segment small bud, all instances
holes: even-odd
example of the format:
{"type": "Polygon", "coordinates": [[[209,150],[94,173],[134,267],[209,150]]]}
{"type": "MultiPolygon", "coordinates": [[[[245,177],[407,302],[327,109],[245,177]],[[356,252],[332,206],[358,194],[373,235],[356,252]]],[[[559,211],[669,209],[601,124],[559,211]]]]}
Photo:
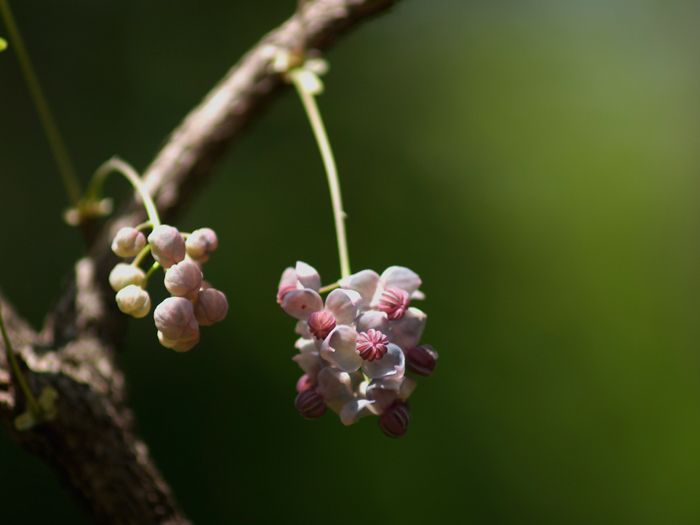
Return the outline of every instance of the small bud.
{"type": "Polygon", "coordinates": [[[170,267],[166,272],[164,281],[166,289],[174,296],[183,297],[193,300],[197,297],[202,283],[203,276],[201,271],[195,263],[185,260],[170,267]]]}
{"type": "Polygon", "coordinates": [[[319,340],[324,340],[328,335],[336,326],[336,320],[330,312],[324,311],[312,313],[308,321],[308,327],[310,332],[319,340]]]}
{"type": "Polygon", "coordinates": [[[362,332],[358,335],[356,343],[356,348],[361,358],[367,361],[372,361],[381,359],[387,352],[389,342],[387,337],[380,331],[374,329],[370,329],[366,332],[362,332]]]}
{"type": "Polygon", "coordinates": [[[162,225],[155,228],[148,237],[148,240],[151,244],[153,257],[160,265],[167,269],[173,265],[184,260],[186,252],[185,242],[178,230],[172,226],[162,225]]]}
{"type": "Polygon", "coordinates": [[[212,288],[208,288],[199,291],[196,302],[194,306],[194,315],[199,325],[204,326],[209,326],[224,319],[228,310],[228,303],[225,295],[221,292],[212,288]]]}
{"type": "Polygon", "coordinates": [[[436,366],[438,355],[436,351],[431,346],[426,344],[409,350],[406,354],[406,364],[410,371],[418,375],[426,377],[431,376],[436,366]]]}
{"type": "Polygon", "coordinates": [[[304,374],[298,381],[296,385],[296,389],[298,393],[300,393],[313,387],[313,384],[308,375],[309,374],[304,374]]]}
{"type": "Polygon", "coordinates": [[[409,404],[404,401],[397,400],[392,405],[380,418],[379,423],[381,431],[390,438],[397,438],[405,436],[410,420],[410,413],[409,404]]]}
{"type": "Polygon", "coordinates": [[[120,310],[124,313],[131,315],[136,318],[141,318],[149,313],[151,305],[149,294],[139,286],[135,285],[128,285],[117,293],[116,298],[117,304],[120,310]]]}
{"type": "Polygon", "coordinates": [[[210,252],[214,251],[218,245],[218,240],[215,232],[208,228],[204,228],[193,231],[186,241],[186,250],[187,254],[191,259],[200,263],[206,263],[210,256],[210,252]]]}
{"type": "Polygon", "coordinates": [[[191,349],[199,342],[200,338],[200,333],[198,332],[193,336],[189,338],[185,339],[172,340],[165,337],[161,331],[158,331],[158,337],[159,341],[164,347],[172,349],[178,352],[185,352],[191,349]]]}
{"type": "Polygon", "coordinates": [[[109,274],[109,282],[112,288],[117,292],[130,285],[135,285],[140,286],[145,276],[144,272],[139,268],[126,263],[118,263],[109,274]]]}
{"type": "Polygon", "coordinates": [[[389,288],[382,293],[378,305],[378,310],[385,312],[390,320],[396,320],[401,318],[408,307],[410,301],[408,292],[398,288],[389,288]]]}
{"type": "Polygon", "coordinates": [[[129,257],[137,255],[146,245],[146,238],[142,233],[134,228],[128,227],[124,227],[119,230],[113,240],[111,248],[115,254],[121,257],[129,257]]]}
{"type": "Polygon", "coordinates": [[[314,388],[309,388],[299,393],[295,400],[295,408],[299,411],[300,415],[306,419],[315,419],[320,417],[326,412],[326,405],[320,394],[314,388]]]}
{"type": "Polygon", "coordinates": [[[166,299],[155,308],[154,315],[155,324],[158,330],[162,332],[167,339],[172,341],[189,340],[195,337],[199,331],[199,327],[195,317],[193,305],[189,300],[179,297],[172,297],[166,299]]]}

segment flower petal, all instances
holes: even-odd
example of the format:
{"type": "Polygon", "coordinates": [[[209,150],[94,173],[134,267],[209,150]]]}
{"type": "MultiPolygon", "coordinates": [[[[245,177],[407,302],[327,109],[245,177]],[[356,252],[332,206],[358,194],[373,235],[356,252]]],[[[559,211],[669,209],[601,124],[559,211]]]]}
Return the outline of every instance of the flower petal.
{"type": "Polygon", "coordinates": [[[379,274],[371,270],[363,270],[359,272],[339,281],[342,288],[355,290],[360,293],[362,300],[360,304],[360,309],[363,310],[368,308],[377,290],[380,280],[379,274]]]}
{"type": "Polygon", "coordinates": [[[296,264],[296,277],[299,283],[305,288],[309,288],[317,292],[321,287],[321,279],[316,269],[303,262],[299,261],[296,264]]]}
{"type": "Polygon", "coordinates": [[[398,398],[403,378],[399,379],[393,378],[384,378],[382,379],[375,379],[371,381],[367,388],[367,397],[376,401],[377,402],[376,407],[380,408],[380,412],[383,412],[398,398]]]}
{"type": "Polygon", "coordinates": [[[353,322],[357,315],[358,306],[361,300],[360,294],[353,290],[335,289],[329,293],[326,299],[325,306],[325,310],[331,313],[335,319],[337,325],[349,325],[353,322]]]}
{"type": "Polygon", "coordinates": [[[295,290],[290,292],[285,295],[282,305],[282,309],[289,315],[297,319],[304,321],[308,320],[312,313],[323,309],[323,300],[317,292],[311,289],[303,289],[301,290],[295,290]]]}
{"type": "Polygon", "coordinates": [[[286,286],[292,285],[296,286],[297,281],[296,272],[294,268],[289,267],[284,270],[278,286],[278,290],[286,286]]]}
{"type": "Polygon", "coordinates": [[[351,382],[350,377],[347,373],[337,369],[329,367],[321,368],[317,378],[318,384],[317,391],[322,397],[328,406],[330,408],[338,414],[345,403],[353,398],[351,391],[351,382]]]}
{"type": "Polygon", "coordinates": [[[372,414],[369,410],[362,410],[369,405],[373,404],[374,400],[360,399],[354,399],[344,404],[339,413],[340,418],[342,423],[347,426],[352,424],[361,417],[372,414]]]}
{"type": "Polygon", "coordinates": [[[402,350],[397,345],[390,343],[388,346],[387,353],[380,359],[372,361],[364,361],[362,367],[364,374],[371,379],[377,379],[390,377],[397,378],[403,377],[405,370],[405,358],[402,350]]]}
{"type": "Polygon", "coordinates": [[[405,401],[411,394],[417,385],[417,381],[413,378],[408,376],[404,376],[399,393],[399,398],[405,401]]]}
{"type": "Polygon", "coordinates": [[[303,338],[306,339],[312,339],[313,337],[308,327],[308,322],[299,320],[295,328],[295,332],[303,338]]]}
{"type": "Polygon", "coordinates": [[[385,288],[397,287],[411,294],[419,288],[421,284],[421,280],[416,273],[407,268],[399,266],[393,266],[386,269],[382,274],[380,278],[385,288]]]}
{"type": "Polygon", "coordinates": [[[334,366],[346,372],[353,372],[359,369],[363,361],[356,349],[357,332],[352,328],[346,325],[338,325],[328,336],[323,342],[321,349],[321,356],[328,361],[334,366]]]}
{"type": "Polygon", "coordinates": [[[405,313],[401,319],[392,324],[389,336],[390,341],[405,350],[418,346],[421,337],[427,321],[427,315],[417,308],[410,307],[405,313]]]}
{"type": "Polygon", "coordinates": [[[323,361],[315,351],[311,353],[297,354],[292,358],[309,377],[309,378],[315,384],[319,373],[324,367],[323,361]]]}
{"type": "Polygon", "coordinates": [[[357,319],[355,323],[355,327],[358,333],[363,332],[367,332],[367,330],[372,329],[379,331],[388,336],[390,331],[390,324],[386,312],[374,311],[363,312],[357,319]]]}
{"type": "Polygon", "coordinates": [[[410,294],[410,299],[413,300],[424,300],[425,298],[425,294],[420,290],[416,290],[410,294]]]}
{"type": "Polygon", "coordinates": [[[300,353],[305,354],[311,352],[315,352],[316,350],[313,340],[303,337],[298,339],[295,343],[295,348],[299,349],[300,353]]]}

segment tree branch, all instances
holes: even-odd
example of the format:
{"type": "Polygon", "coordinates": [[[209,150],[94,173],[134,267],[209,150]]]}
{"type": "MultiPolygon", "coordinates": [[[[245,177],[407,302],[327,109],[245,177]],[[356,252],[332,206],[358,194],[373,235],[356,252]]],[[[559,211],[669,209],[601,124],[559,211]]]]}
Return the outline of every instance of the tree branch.
{"type": "MultiPolygon", "coordinates": [[[[116,229],[141,222],[144,215],[140,202],[134,197],[108,222],[92,244],[88,256],[78,261],[55,310],[49,315],[42,331],[37,333],[24,323],[0,294],[0,302],[8,333],[31,390],[38,396],[45,386],[51,386],[58,392],[57,419],[36,426],[29,431],[17,432],[12,425],[14,418],[25,409],[25,402],[8,368],[4,343],[0,341],[0,417],[17,443],[43,459],[59,473],[65,485],[94,522],[119,524],[188,523],[172,496],[168,486],[154,465],[145,446],[133,432],[133,416],[125,403],[124,377],[115,365],[114,352],[125,319],[117,309],[107,282],[108,273],[117,261],[109,248],[116,229]]],[[[234,144],[256,116],[284,87],[281,77],[271,69],[271,63],[279,50],[293,50],[300,40],[300,20],[293,18],[266,36],[242,58],[173,132],[144,174],[144,181],[164,218],[171,218],[187,204],[195,190],[209,177],[216,163],[230,146],[234,144]]],[[[309,48],[325,49],[348,29],[370,16],[391,6],[399,0],[317,0],[306,4],[303,14],[304,40],[309,48]]]]}

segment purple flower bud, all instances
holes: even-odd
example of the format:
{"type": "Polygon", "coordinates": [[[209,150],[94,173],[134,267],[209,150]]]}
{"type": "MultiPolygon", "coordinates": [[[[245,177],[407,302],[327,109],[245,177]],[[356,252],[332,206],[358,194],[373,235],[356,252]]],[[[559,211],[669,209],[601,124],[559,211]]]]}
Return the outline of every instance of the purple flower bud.
{"type": "Polygon", "coordinates": [[[166,272],[164,283],[167,290],[174,296],[185,297],[191,300],[195,299],[199,293],[203,276],[201,271],[195,263],[186,260],[170,267],[166,272]]]}
{"type": "Polygon", "coordinates": [[[162,225],[155,228],[147,238],[152,247],[152,253],[155,260],[166,269],[171,267],[171,266],[184,260],[186,253],[185,242],[178,230],[172,226],[162,225]]]}
{"type": "Polygon", "coordinates": [[[173,340],[166,338],[161,331],[158,331],[158,338],[161,344],[166,347],[174,350],[178,352],[185,352],[189,350],[193,347],[199,342],[200,338],[200,334],[198,331],[194,336],[184,339],[173,340]]]}
{"type": "Polygon", "coordinates": [[[306,419],[315,419],[320,417],[326,412],[326,405],[323,399],[314,388],[309,388],[299,393],[295,400],[295,408],[299,411],[300,415],[306,419]]]}
{"type": "Polygon", "coordinates": [[[145,276],[144,272],[140,268],[124,263],[118,263],[109,274],[109,282],[112,288],[117,292],[130,285],[136,285],[140,286],[145,276]]]}
{"type": "Polygon", "coordinates": [[[308,374],[304,374],[298,381],[296,385],[296,389],[298,393],[300,393],[313,387],[313,383],[310,378],[308,374]]]}
{"type": "Polygon", "coordinates": [[[137,255],[146,245],[146,239],[143,234],[134,228],[128,227],[124,227],[118,231],[112,243],[111,247],[114,253],[121,257],[129,257],[137,255]]]}
{"type": "Polygon", "coordinates": [[[319,340],[323,341],[336,326],[336,320],[330,312],[324,311],[312,313],[308,321],[308,327],[310,332],[319,340]]]}
{"type": "Polygon", "coordinates": [[[378,303],[378,310],[386,312],[390,320],[396,320],[401,318],[408,307],[410,301],[408,292],[398,288],[389,288],[382,293],[378,303]]]}
{"type": "Polygon", "coordinates": [[[410,410],[408,402],[397,400],[392,405],[380,418],[379,425],[382,432],[390,438],[397,438],[405,436],[410,420],[410,410]]]}
{"type": "Polygon", "coordinates": [[[431,346],[426,344],[408,350],[406,354],[406,364],[410,371],[418,375],[426,377],[431,376],[436,366],[438,355],[436,351],[431,346]]]}
{"type": "Polygon", "coordinates": [[[116,301],[119,308],[122,312],[131,315],[136,318],[141,318],[149,313],[151,305],[149,294],[139,286],[133,285],[129,285],[118,292],[116,296],[116,301]]]}
{"type": "Polygon", "coordinates": [[[186,241],[186,247],[187,255],[193,260],[204,264],[209,259],[210,253],[216,249],[218,245],[218,240],[214,231],[208,228],[204,228],[193,231],[186,241]]]}
{"type": "Polygon", "coordinates": [[[156,307],[154,314],[155,325],[165,338],[171,341],[189,340],[195,337],[199,330],[199,326],[195,317],[193,305],[189,300],[179,297],[172,297],[166,299],[156,307]]]}
{"type": "Polygon", "coordinates": [[[199,325],[204,326],[209,326],[224,319],[228,310],[228,303],[225,295],[221,292],[212,288],[208,288],[199,291],[196,302],[194,306],[194,315],[199,325]]]}
{"type": "Polygon", "coordinates": [[[356,348],[361,358],[367,361],[372,361],[381,359],[387,352],[389,342],[387,337],[380,331],[373,329],[369,329],[368,331],[359,333],[356,344],[356,348]]]}

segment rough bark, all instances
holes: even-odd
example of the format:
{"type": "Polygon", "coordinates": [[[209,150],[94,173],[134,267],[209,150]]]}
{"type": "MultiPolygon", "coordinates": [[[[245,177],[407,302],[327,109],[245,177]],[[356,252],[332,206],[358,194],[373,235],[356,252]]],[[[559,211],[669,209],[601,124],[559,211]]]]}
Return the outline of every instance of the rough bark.
{"type": "MultiPolygon", "coordinates": [[[[108,245],[118,227],[140,223],[145,215],[139,201],[135,198],[125,204],[95,237],[87,256],[78,260],[54,311],[49,313],[43,329],[38,334],[28,326],[0,294],[0,302],[10,338],[31,390],[37,395],[50,384],[58,393],[56,420],[38,425],[29,431],[17,432],[12,425],[13,419],[25,409],[25,400],[8,366],[4,344],[0,338],[0,418],[17,443],[43,459],[58,472],[65,485],[94,522],[119,524],[188,523],[150,457],[147,447],[134,433],[134,421],[125,399],[124,377],[115,364],[114,353],[124,318],[117,309],[106,277],[116,261],[108,245]]],[[[163,217],[169,220],[184,207],[193,193],[210,175],[217,161],[236,141],[256,116],[284,87],[283,79],[271,69],[271,63],[278,49],[292,49],[300,40],[299,19],[293,18],[267,35],[242,58],[171,134],[144,174],[144,180],[163,217]]],[[[308,48],[324,49],[348,29],[370,16],[395,4],[399,0],[317,0],[306,5],[303,15],[304,37],[308,48]]]]}

